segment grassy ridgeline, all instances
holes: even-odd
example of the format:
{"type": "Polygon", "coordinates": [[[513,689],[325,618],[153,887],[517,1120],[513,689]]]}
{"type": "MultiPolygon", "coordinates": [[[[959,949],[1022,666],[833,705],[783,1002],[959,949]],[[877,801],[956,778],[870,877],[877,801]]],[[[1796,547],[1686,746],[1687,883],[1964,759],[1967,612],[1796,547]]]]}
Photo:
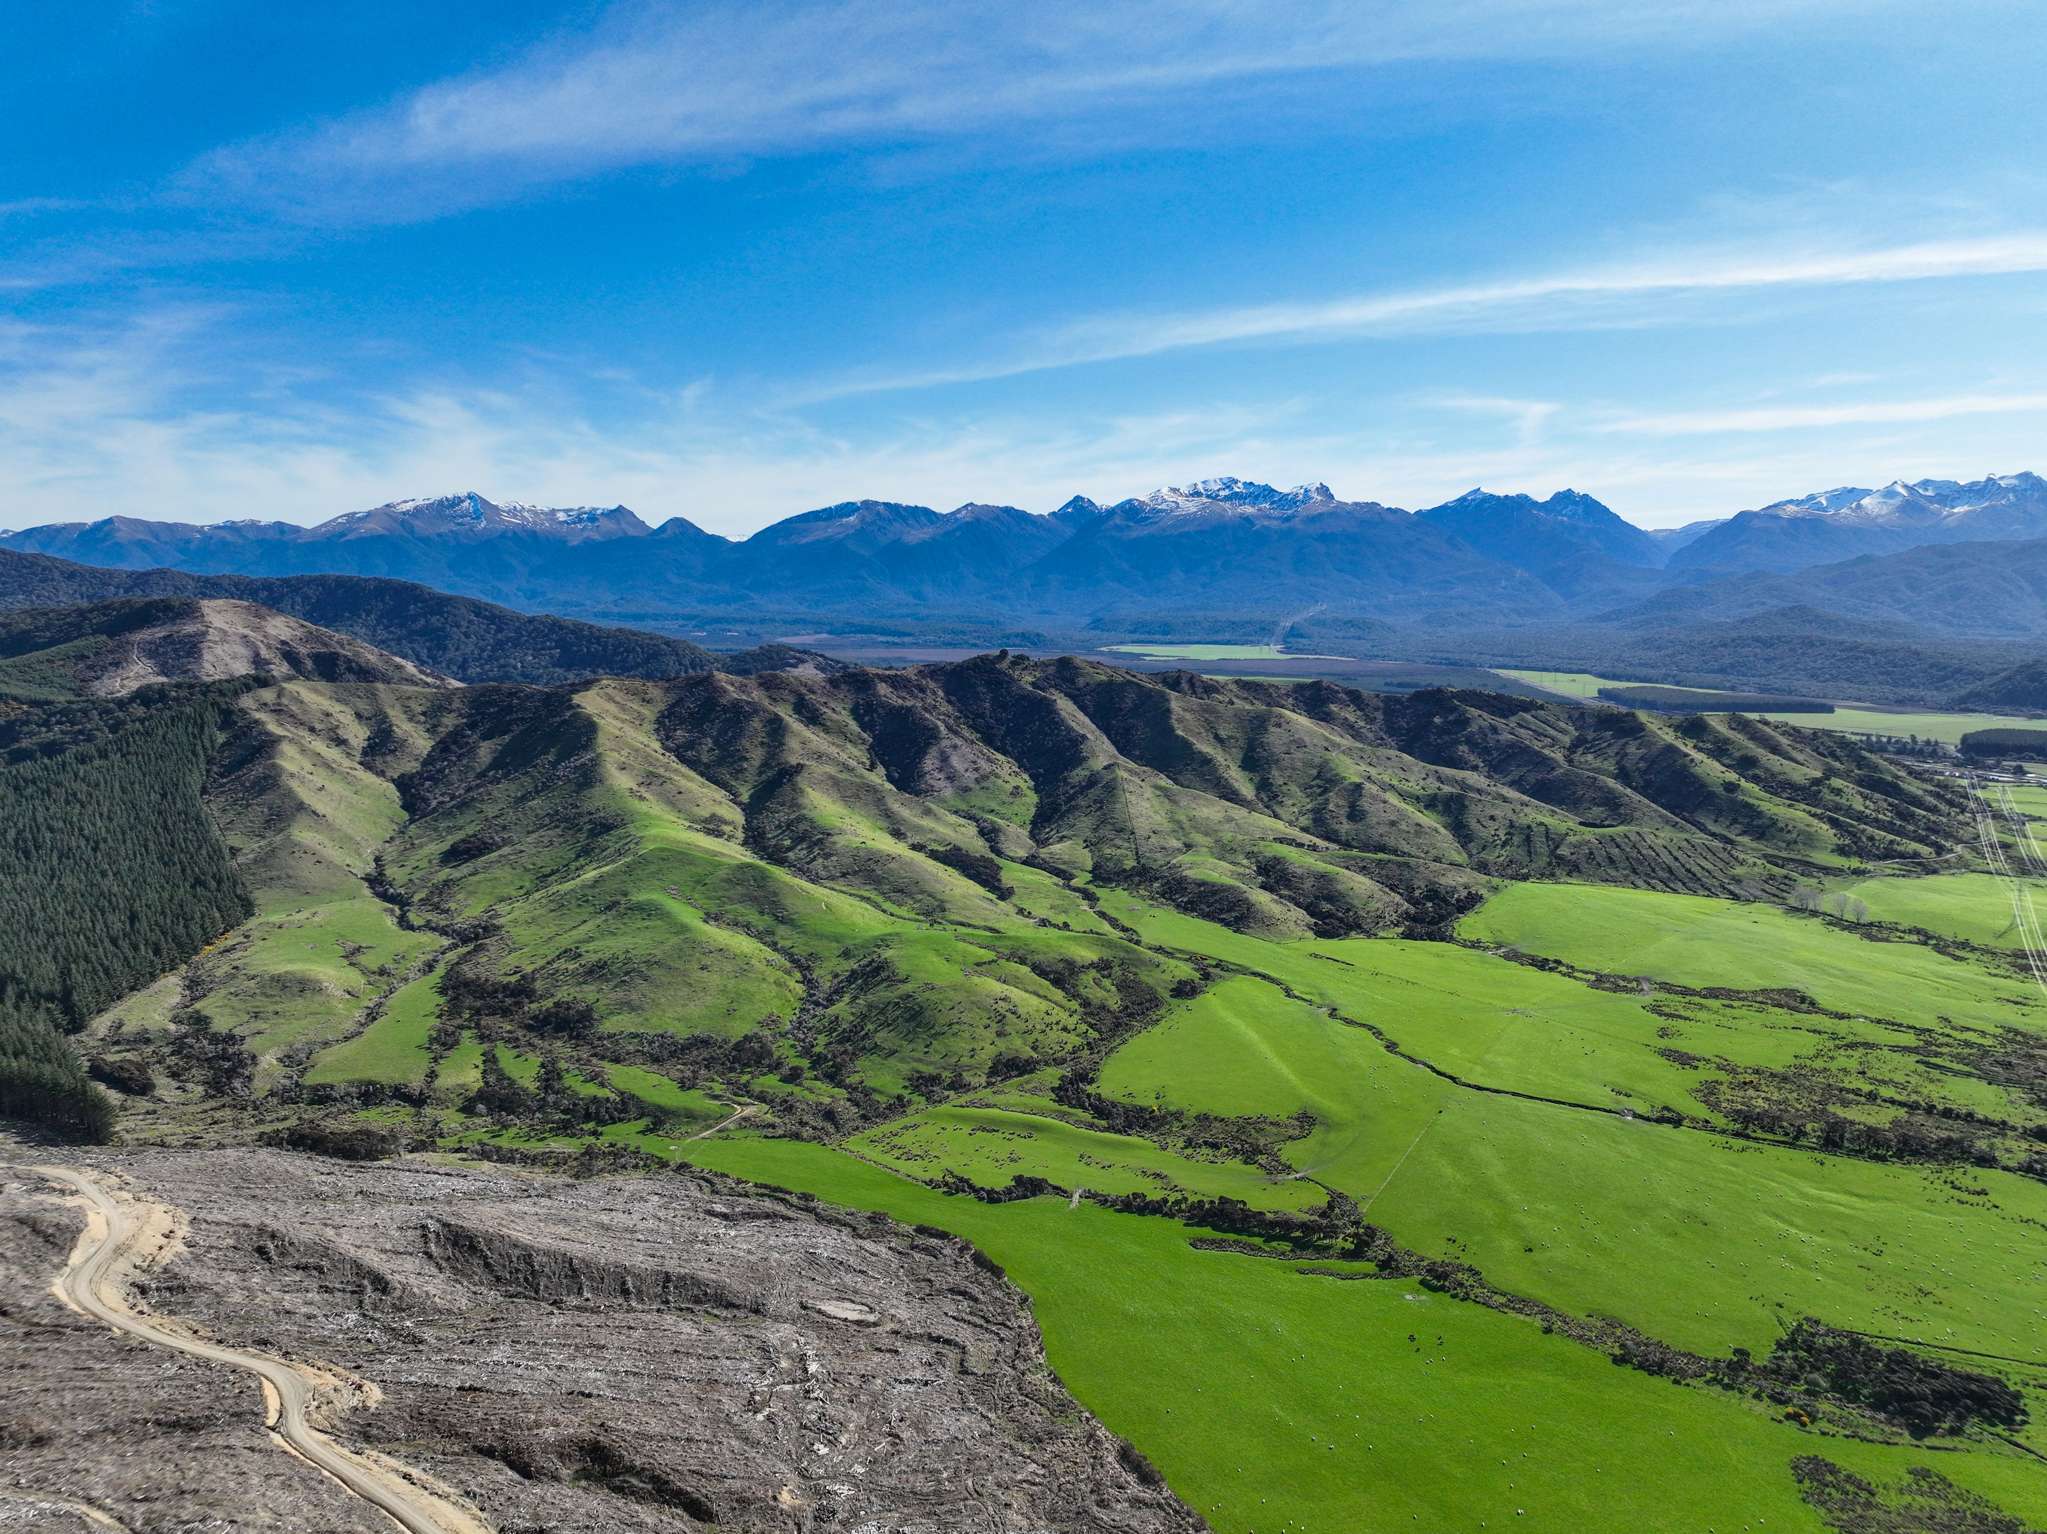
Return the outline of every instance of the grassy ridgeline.
{"type": "Polygon", "coordinates": [[[247,914],[248,901],[230,854],[201,799],[207,759],[217,740],[220,708],[238,688],[148,689],[124,700],[70,704],[0,721],[0,1111],[88,1138],[104,1138],[113,1124],[113,1102],[90,1082],[66,1036],[119,996],[176,965],[247,914]]]}

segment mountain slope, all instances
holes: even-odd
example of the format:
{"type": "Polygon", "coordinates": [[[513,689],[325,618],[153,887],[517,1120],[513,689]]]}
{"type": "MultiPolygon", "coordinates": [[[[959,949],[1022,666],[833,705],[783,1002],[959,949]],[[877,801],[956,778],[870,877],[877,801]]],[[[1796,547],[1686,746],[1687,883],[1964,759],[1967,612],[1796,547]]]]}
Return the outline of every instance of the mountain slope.
{"type": "Polygon", "coordinates": [[[1559,614],[1565,604],[1542,580],[1404,512],[1373,503],[1339,501],[1318,485],[1287,493],[1233,481],[1226,500],[1191,490],[1167,490],[1100,510],[1079,523],[1073,535],[1021,573],[1013,600],[1029,613],[1140,620],[1150,614],[1252,616],[1274,622],[1318,604],[1363,611],[1394,620],[1425,621],[1447,612],[1484,609],[1509,618],[1559,614]]]}
{"type": "Polygon", "coordinates": [[[160,683],[218,681],[253,675],[337,682],[371,682],[420,687],[448,686],[440,676],[360,641],[250,603],[222,599],[158,598],[125,600],[74,608],[37,610],[0,617],[0,691],[112,697],[160,683]]]}
{"type": "Polygon", "coordinates": [[[1677,621],[1730,620],[1768,609],[1805,606],[1850,619],[1898,625],[1937,634],[2011,640],[2047,634],[2047,538],[2011,542],[1963,542],[1913,548],[1882,555],[1868,555],[1782,574],[1739,574],[1670,588],[1636,605],[1605,616],[1631,627],[1652,627],[1677,621]]]}
{"type": "Polygon", "coordinates": [[[684,639],[516,611],[404,581],[348,576],[255,577],[195,574],[170,569],[111,570],[0,549],[0,610],[68,605],[124,597],[214,597],[253,602],[362,640],[425,667],[465,681],[495,680],[552,683],[594,675],[663,676],[694,674],[722,664],[743,669],[789,663],[789,657],[762,653],[719,657],[684,639]]]}
{"type": "Polygon", "coordinates": [[[2027,652],[2023,642],[1964,641],[1905,624],[1847,618],[1804,605],[1788,605],[1726,618],[1696,619],[1682,612],[1604,625],[1589,624],[1474,632],[1464,638],[1461,653],[1484,665],[1586,671],[1599,675],[1741,691],[1771,691],[1917,707],[1947,707],[1955,694],[2008,670],[2027,652]]]}
{"type": "Polygon", "coordinates": [[[1449,502],[1417,513],[1416,520],[1451,533],[1490,558],[1534,574],[1552,588],[1574,598],[1596,588],[1644,586],[1665,561],[1665,549],[1654,536],[1624,520],[1594,498],[1566,489],[1540,501],[1529,495],[1498,495],[1475,489],[1449,502]]]}
{"type": "Polygon", "coordinates": [[[1957,709],[1993,712],[2024,712],[2047,713],[2047,661],[2035,658],[1974,685],[1955,695],[1950,705],[1957,709]]]}
{"type": "Polygon", "coordinates": [[[739,617],[760,625],[824,620],[925,627],[978,623],[986,633],[1182,621],[1278,624],[1311,607],[1401,624],[1537,623],[1595,614],[1657,588],[1758,571],[1783,571],[1913,547],[2047,536],[2047,482],[2024,472],[1972,481],[1922,480],[1874,491],[1846,487],[1652,535],[1587,495],[1566,489],[1544,499],[1475,491],[1419,513],[1340,497],[1320,482],[1285,489],[1223,475],[1103,506],[1078,495],[1049,516],[973,502],[947,512],[895,501],[853,500],[796,514],[735,543],[677,517],[653,529],[624,507],[543,508],[464,495],[394,502],[306,528],[254,520],[199,527],[119,517],[0,533],[0,552],[39,553],[137,571],[160,565],[203,574],[272,577],[318,573],[403,578],[517,607],[626,618],[739,617]]]}
{"type": "Polygon", "coordinates": [[[2030,472],[1965,482],[1927,479],[1912,483],[1897,481],[1876,491],[1845,487],[1739,513],[1674,549],[1670,559],[1671,570],[1693,574],[1789,570],[1866,555],[1890,553],[1931,544],[2037,538],[2047,534],[2047,482],[2030,472]]]}

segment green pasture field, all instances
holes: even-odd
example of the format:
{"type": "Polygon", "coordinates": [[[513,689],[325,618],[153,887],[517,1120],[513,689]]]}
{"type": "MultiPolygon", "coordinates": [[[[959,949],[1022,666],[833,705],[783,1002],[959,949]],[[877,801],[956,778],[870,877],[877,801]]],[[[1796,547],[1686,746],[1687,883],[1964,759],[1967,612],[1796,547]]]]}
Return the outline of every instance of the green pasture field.
{"type": "Polygon", "coordinates": [[[310,1085],[360,1082],[423,1085],[433,1062],[428,1040],[439,1013],[439,968],[392,993],[381,1015],[360,1034],[321,1051],[310,1064],[303,1079],[310,1085]]]}
{"type": "MultiPolygon", "coordinates": [[[[1912,736],[1956,746],[1964,733],[1974,730],[1994,728],[2039,728],[2042,722],[2035,718],[1978,713],[1931,711],[1893,710],[1836,701],[1833,714],[1765,712],[1754,717],[1797,726],[1861,735],[1912,736]]],[[[1584,673],[1496,668],[1501,674],[1567,697],[1594,700],[1602,686],[1667,685],[1625,681],[1584,673]]],[[[1709,694],[1716,689],[1678,688],[1679,691],[1709,694]]]]}
{"type": "Polygon", "coordinates": [[[464,1096],[481,1086],[481,1070],[484,1045],[473,1032],[465,1032],[456,1046],[438,1060],[435,1067],[434,1082],[437,1093],[448,1096],[464,1096]]]}
{"type": "MultiPolygon", "coordinates": [[[[1651,685],[1643,683],[1632,683],[1585,673],[1560,671],[1494,668],[1499,674],[1562,696],[1580,699],[1594,699],[1602,686],[1651,685]]],[[[1709,691],[1705,689],[1682,689],[1688,691],[1709,691]]]]}
{"type": "MultiPolygon", "coordinates": [[[[619,1064],[606,1066],[607,1079],[613,1088],[652,1106],[685,1116],[689,1120],[709,1124],[727,1117],[732,1110],[699,1090],[682,1087],[667,1077],[645,1068],[619,1064]]],[[[696,1126],[693,1122],[686,1129],[679,1126],[680,1132],[688,1132],[696,1126]]]]}
{"type": "MultiPolygon", "coordinates": [[[[2016,949],[2023,946],[2011,909],[2006,880],[1986,873],[1961,872],[1917,877],[1877,877],[1840,885],[1841,893],[1864,904],[1870,921],[1918,928],[1981,945],[2016,949]]],[[[2031,879],[2022,882],[2029,888],[2037,905],[2047,905],[2047,881],[2031,879]]]]}
{"type": "MultiPolygon", "coordinates": [[[[1587,1107],[1647,1114],[1663,1106],[1711,1116],[1695,1094],[1716,1071],[1670,1058],[1671,1049],[1752,1068],[1841,1070],[1850,1066],[1860,1079],[1948,1102],[1957,1108],[2036,1120],[2041,1115],[2010,1092],[1969,1077],[1929,1074],[1917,1066],[1918,1028],[1944,1014],[1929,1007],[1907,1008],[1905,1017],[1843,1017],[1789,1010],[1752,997],[1702,997],[1601,988],[1469,947],[1376,938],[1272,944],[1118,893],[1107,893],[1102,905],[1158,947],[1211,956],[1270,977],[1343,1016],[1372,1024],[1404,1050],[1477,1085],[1547,1097],[1587,1107]]],[[[1943,991],[1926,989],[1928,973],[1959,984],[1989,1022],[2003,1021],[1994,999],[2004,993],[1997,974],[1910,943],[1873,945],[1835,928],[1831,959],[1846,966],[1889,958],[1899,967],[1872,980],[1871,988],[1921,986],[1921,996],[1953,1004],[1943,991]]],[[[1550,886],[1588,896],[1606,918],[1633,920],[1632,908],[1612,898],[1636,896],[1650,902],[1690,899],[1596,886],[1550,886]]],[[[1706,905],[1800,924],[1823,944],[1829,930],[1818,920],[1761,907],[1709,901],[1706,905]]],[[[1766,984],[1723,980],[1704,982],[1741,990],[1766,984]]],[[[1650,904],[1640,914],[1669,917],[1672,907],[1650,904]]]]}
{"type": "MultiPolygon", "coordinates": [[[[2040,1358],[2047,1327],[2047,1186],[2002,1170],[1878,1163],[1657,1124],[1643,1115],[1660,1102],[1701,1113],[1688,1088],[1708,1073],[1664,1058],[1670,1039],[1751,1065],[1886,1074],[1891,1049],[1934,1030],[2040,1029],[2047,1015],[2002,969],[1908,941],[1874,941],[1815,917],[1766,907],[1601,887],[1513,885],[1464,920],[1465,936],[1651,979],[1648,995],[1603,988],[1470,947],[1379,939],[1264,941],[1106,890],[1103,910],[1159,950],[1203,955],[1230,968],[1107,1056],[1096,1083],[1103,1095],[1157,1108],[1269,1120],[1305,1113],[1312,1126],[1281,1149],[1294,1178],[1255,1177],[1235,1195],[1263,1208],[1297,1208],[1292,1192],[1335,1188],[1409,1250],[1472,1264],[1498,1287],[1581,1316],[1608,1316],[1709,1356],[1742,1346],[1760,1354],[1797,1317],[2011,1358],[2040,1358]],[[1655,982],[1704,989],[1802,989],[1845,1018],[1799,1011],[1752,997],[1686,997],[1655,982]]],[[[1224,1165],[1137,1153],[1059,1119],[1034,1082],[1018,1082],[859,1136],[846,1154],[737,1132],[680,1146],[684,1159],[966,1235],[1030,1293],[1053,1364],[1082,1401],[1147,1453],[1218,1529],[1344,1530],[1367,1527],[1822,1529],[1791,1483],[1790,1459],[1815,1452],[1888,1486],[1918,1462],[2035,1521],[2047,1510],[2047,1479],[2038,1464],[1983,1440],[1958,1453],[1844,1440],[1789,1426],[1767,1408],[1704,1387],[1673,1389],[1521,1321],[1390,1280],[1347,1281],[1304,1271],[1347,1266],[1194,1249],[1187,1229],[1052,1198],[989,1206],[888,1175],[880,1160],[922,1179],[950,1170],[992,1187],[1024,1172],[1111,1192],[1129,1177],[1211,1192],[1224,1165]]],[[[1914,897],[1955,911],[1993,887],[1957,881],[1914,897]]],[[[2047,1370],[2004,1365],[2040,1410],[2047,1370]]],[[[1956,1099],[2013,1109],[2003,1093],[1969,1082],[1956,1099]]]]}
{"type": "MultiPolygon", "coordinates": [[[[506,1044],[496,1045],[498,1062],[512,1080],[530,1088],[536,1083],[542,1064],[541,1056],[506,1044]]],[[[563,1073],[568,1088],[576,1094],[593,1097],[609,1095],[606,1086],[573,1069],[563,1073]]]]}
{"type": "Polygon", "coordinates": [[[1029,1296],[1053,1365],[1081,1402],[1146,1453],[1210,1526],[1229,1533],[1351,1534],[1355,1529],[1452,1528],[1564,1531],[1671,1529],[1823,1532],[1824,1526],[1795,1492],[1790,1460],[1816,1452],[1886,1486],[1921,1464],[2012,1509],[2037,1514],[2044,1505],[2040,1466],[2008,1452],[1947,1453],[1825,1436],[1792,1426],[1765,1405],[1704,1388],[1674,1388],[1522,1320],[1432,1294],[1409,1282],[1370,1278],[1367,1267],[1197,1250],[1186,1227],[1048,1198],[995,1206],[934,1191],[822,1146],[733,1135],[687,1145],[691,1163],[960,1234],[988,1253],[1029,1296]]]}
{"type": "Polygon", "coordinates": [[[1814,917],[1766,905],[1613,887],[1525,883],[1507,885],[1458,925],[1461,936],[1555,958],[1597,972],[1655,977],[1687,986],[1801,990],[1824,1007],[1871,1018],[1911,1023],[1942,1017],[1990,1030],[2006,1024],[2047,1031],[2047,1006],[2012,974],[1913,942],[1877,942],[1814,917]]]}
{"type": "Polygon", "coordinates": [[[1019,1172],[1045,1177],[1067,1188],[1083,1187],[1106,1194],[1187,1192],[1204,1196],[1233,1197],[1262,1207],[1303,1209],[1319,1205],[1323,1197],[1311,1184],[1275,1178],[1241,1163],[1200,1161],[1174,1154],[1145,1139],[1080,1127],[1048,1115],[1003,1108],[946,1105],[933,1108],[854,1138],[849,1146],[867,1157],[927,1181],[952,1171],[984,1187],[1005,1187],[1019,1172]]]}
{"type": "Polygon", "coordinates": [[[204,987],[197,1004],[216,1025],[241,1032],[251,1050],[267,1060],[286,1048],[341,1037],[354,1027],[367,1006],[433,950],[438,941],[433,935],[399,929],[388,907],[366,894],[284,914],[262,915],[237,930],[193,966],[204,987]]]}
{"type": "Polygon", "coordinates": [[[1184,643],[1163,642],[1152,644],[1136,643],[1104,646],[1107,653],[1134,654],[1148,659],[1204,661],[1285,659],[1293,653],[1279,647],[1266,644],[1184,643]]]}
{"type": "Polygon", "coordinates": [[[2029,818],[2047,819],[2047,787],[2020,784],[2009,786],[2008,790],[2017,808],[2029,818]]]}
{"type": "Polygon", "coordinates": [[[1886,710],[1838,704],[1831,715],[1763,714],[1758,716],[1785,724],[1802,724],[1859,735],[1915,736],[1957,746],[1963,735],[1972,731],[1996,728],[2040,728],[2041,720],[2032,717],[1958,712],[1921,712],[1886,710]]]}
{"type": "MultiPolygon", "coordinates": [[[[1941,1290],[1913,1315],[1923,1324],[1995,1351],[2022,1352],[2025,1331],[2047,1321],[2047,1298],[2020,1305],[2033,1282],[2024,1221],[2047,1216],[2047,1187],[2006,1173],[1974,1173],[1986,1217],[1955,1238],[1948,1229],[1961,1196],[1931,1169],[1869,1165],[1453,1086],[1348,1028],[1334,1042],[1317,1032],[1341,1026],[1310,1007],[1276,1003],[1256,981],[1235,980],[1186,1005],[1113,1056],[1101,1075],[1105,1092],[1214,1112],[1314,1113],[1316,1133],[1287,1149],[1294,1164],[1359,1199],[1371,1217],[1419,1252],[1466,1257],[1506,1287],[1576,1311],[1614,1315],[1701,1350],[1766,1346],[1779,1321],[1826,1296],[1819,1313],[1877,1330],[1896,1325],[1925,1273],[1943,1275],[1941,1290]],[[1616,1253],[1660,1248],[1686,1283],[1645,1286],[1616,1253]],[[1953,1239],[1965,1245],[1982,1287],[1955,1286],[1953,1239]],[[1881,1270],[1865,1260],[1876,1247],[1889,1248],[1881,1270]],[[1815,1270],[1787,1261],[1811,1253],[1815,1270]],[[1796,1285],[1766,1292],[1776,1275],[1796,1285]]],[[[1457,1026],[1451,1006],[1430,1026],[1412,995],[1327,962],[1326,955],[1437,947],[1368,941],[1274,945],[1210,930],[1207,946],[1247,965],[1264,956],[1265,971],[1355,1017],[1373,1018],[1407,1050],[1440,1067],[1435,1043],[1457,1026]]],[[[1757,1036],[1751,1058],[1777,1060],[1793,1015],[1755,1009],[1725,1013],[1716,1026],[1757,1036]]],[[[1570,1049],[1563,1037],[1525,1017],[1530,1057],[1570,1049]]],[[[1194,938],[1192,919],[1162,912],[1150,934],[1194,938]]],[[[1500,1028],[1475,998],[1463,1008],[1469,1027],[1500,1028]]],[[[1466,1067],[1467,1079],[1513,1090],[1514,1077],[1466,1067]]],[[[1932,954],[1913,945],[1867,945],[1851,934],[1835,934],[1851,945],[1932,954]]],[[[1513,966],[1538,980],[1568,987],[1578,983],[1513,966]]],[[[1620,892],[1649,901],[1685,898],[1620,892]]]]}

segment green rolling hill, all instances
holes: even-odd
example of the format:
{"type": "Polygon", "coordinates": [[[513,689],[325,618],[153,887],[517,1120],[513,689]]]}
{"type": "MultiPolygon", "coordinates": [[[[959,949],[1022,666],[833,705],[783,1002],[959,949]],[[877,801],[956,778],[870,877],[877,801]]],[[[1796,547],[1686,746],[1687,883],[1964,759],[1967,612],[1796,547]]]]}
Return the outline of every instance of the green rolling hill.
{"type": "Polygon", "coordinates": [[[1030,1294],[1061,1378],[1217,1529],[1488,1525],[1555,1530],[1684,1527],[2019,1530],[2043,1509],[2039,1231],[2047,1226],[2047,999],[2030,979],[2001,880],[1975,870],[1971,794],[1823,734],[1737,716],[1658,716],[1443,689],[1390,696],[1001,655],[910,669],[455,687],[300,677],[155,685],[125,697],[0,703],[0,791],[28,832],[0,839],[9,890],[40,881],[0,960],[15,1033],[59,1042],[110,1088],[124,1138],[186,1145],[262,1137],[367,1155],[405,1148],[539,1163],[704,1166],[964,1235],[1030,1294]],[[53,948],[33,934],[146,888],[205,896],[136,915],[150,942],[53,948]],[[96,813],[118,858],[66,867],[47,848],[96,813]],[[187,766],[143,798],[134,764],[173,745],[187,766]],[[122,836],[172,810],[189,837],[122,836]]]}

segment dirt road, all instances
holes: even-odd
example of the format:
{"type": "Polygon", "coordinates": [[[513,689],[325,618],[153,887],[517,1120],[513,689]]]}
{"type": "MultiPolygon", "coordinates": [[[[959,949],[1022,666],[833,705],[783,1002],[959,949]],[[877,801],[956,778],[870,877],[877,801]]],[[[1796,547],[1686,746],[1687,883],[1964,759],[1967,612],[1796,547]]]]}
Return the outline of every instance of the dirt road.
{"type": "Polygon", "coordinates": [[[758,1105],[750,1104],[740,1107],[728,1117],[697,1133],[686,1137],[692,1141],[703,1140],[758,1112],[758,1105]]]}
{"type": "Polygon", "coordinates": [[[92,1174],[64,1167],[38,1167],[36,1173],[76,1195],[87,1208],[88,1222],[54,1287],[59,1298],[77,1310],[144,1342],[251,1372],[262,1382],[269,1424],[282,1444],[326,1473],[347,1490],[380,1509],[411,1534],[492,1534],[482,1518],[425,1488],[399,1467],[344,1448],[311,1424],[308,1411],[318,1397],[316,1386],[299,1368],[280,1360],[211,1343],[137,1311],[127,1297],[127,1282],[140,1255],[135,1248],[152,1234],[168,1232],[170,1211],[118,1197],[92,1174]]]}

